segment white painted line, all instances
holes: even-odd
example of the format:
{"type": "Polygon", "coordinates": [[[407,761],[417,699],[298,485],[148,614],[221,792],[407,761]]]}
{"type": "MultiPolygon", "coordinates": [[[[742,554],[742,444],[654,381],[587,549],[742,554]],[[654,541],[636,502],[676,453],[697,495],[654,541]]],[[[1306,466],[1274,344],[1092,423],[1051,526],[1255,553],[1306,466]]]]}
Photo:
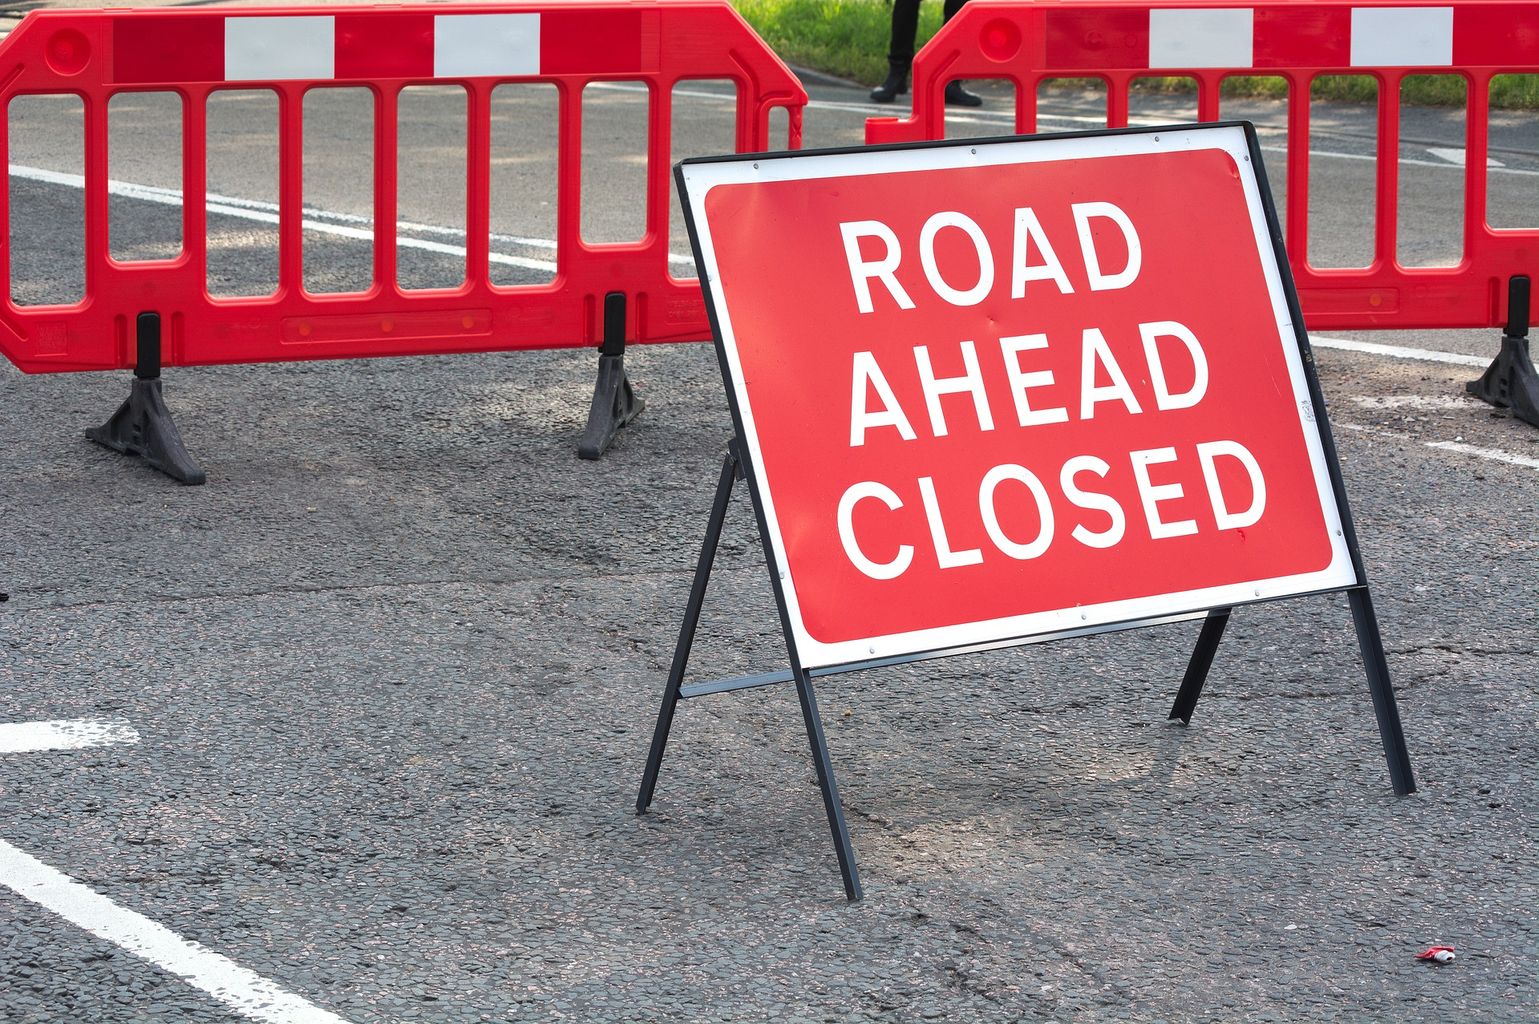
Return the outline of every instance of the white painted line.
{"type": "Polygon", "coordinates": [[[1449,441],[1427,442],[1427,447],[1470,455],[1488,460],[1539,470],[1539,459],[1530,458],[1492,449],[1478,447],[1459,442],[1449,441]]]}
{"type": "MultiPolygon", "coordinates": [[[[1373,154],[1362,154],[1315,150],[1310,150],[1311,158],[1325,158],[1355,161],[1377,162],[1377,156],[1373,154]]],[[[1451,169],[1462,170],[1462,163],[1456,165],[1443,161],[1420,160],[1402,157],[1398,162],[1399,166],[1423,167],[1447,170],[1451,169]]],[[[1539,177],[1539,170],[1509,168],[1499,164],[1487,163],[1493,174],[1523,177],[1539,177]]],[[[1287,147],[1262,145],[1260,148],[1265,152],[1287,153],[1287,147]]]]}
{"type": "MultiPolygon", "coordinates": [[[[1466,151],[1462,148],[1428,147],[1426,151],[1458,167],[1464,167],[1466,163],[1466,151]]],[[[1488,168],[1500,168],[1506,166],[1501,162],[1488,157],[1486,163],[1488,168]]]]}
{"type": "Polygon", "coordinates": [[[1382,344],[1378,343],[1325,337],[1310,335],[1310,343],[1313,348],[1333,349],[1405,359],[1483,368],[1489,366],[1495,354],[1486,357],[1382,344]]]}
{"type": "MultiPolygon", "coordinates": [[[[1419,442],[1424,447],[1467,455],[1495,462],[1539,470],[1539,460],[1495,449],[1482,448],[1457,441],[1419,442]]],[[[1416,439],[1407,434],[1382,428],[1336,421],[1333,426],[1341,430],[1388,438],[1406,443],[1417,443],[1416,439]]]]}
{"type": "Polygon", "coordinates": [[[77,719],[28,722],[0,723],[0,754],[76,749],[139,742],[140,736],[124,719],[77,719]]]}
{"type": "Polygon", "coordinates": [[[247,1018],[272,1024],[347,1024],[344,1018],[322,1009],[191,940],[185,939],[145,916],[122,907],[79,882],[0,839],[0,884],[90,933],[125,950],[182,979],[247,1018]]]}

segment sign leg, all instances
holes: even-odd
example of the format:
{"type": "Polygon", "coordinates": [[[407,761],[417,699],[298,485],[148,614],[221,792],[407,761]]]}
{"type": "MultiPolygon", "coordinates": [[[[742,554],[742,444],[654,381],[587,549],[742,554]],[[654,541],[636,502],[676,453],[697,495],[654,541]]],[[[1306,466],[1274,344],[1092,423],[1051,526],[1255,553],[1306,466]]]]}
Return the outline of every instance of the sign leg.
{"type": "Polygon", "coordinates": [[[863,894],[853,850],[844,818],[810,675],[798,666],[795,672],[798,693],[805,721],[814,762],[848,900],[852,902],[860,900],[863,894]]]}
{"type": "Polygon", "coordinates": [[[739,467],[734,444],[724,459],[712,509],[662,701],[636,804],[636,814],[643,814],[651,803],[673,718],[680,696],[680,691],[731,494],[739,467]]]}
{"type": "Polygon", "coordinates": [[[1211,611],[1205,620],[1174,703],[1168,716],[1168,720],[1179,720],[1184,724],[1188,724],[1207,677],[1232,609],[1222,608],[1211,611]]]}
{"type": "Polygon", "coordinates": [[[1359,586],[1347,592],[1357,636],[1394,792],[1399,796],[1415,793],[1416,787],[1385,657],[1380,632],[1367,586],[1359,586]]]}

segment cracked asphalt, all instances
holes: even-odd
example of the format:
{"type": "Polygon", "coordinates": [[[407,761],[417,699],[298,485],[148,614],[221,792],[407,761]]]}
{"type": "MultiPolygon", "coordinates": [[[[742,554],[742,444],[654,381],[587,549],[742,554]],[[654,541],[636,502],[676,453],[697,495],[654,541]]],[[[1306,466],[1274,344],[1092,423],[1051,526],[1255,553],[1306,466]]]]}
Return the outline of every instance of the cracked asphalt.
{"type": "MultiPolygon", "coordinates": [[[[867,897],[845,904],[793,691],[780,686],[689,702],[679,711],[652,814],[631,809],[730,424],[713,353],[705,344],[632,348],[626,366],[649,407],[597,464],[575,458],[596,362],[589,350],[167,370],[165,396],[210,482],[187,489],[82,439],[127,393],[127,374],[25,376],[0,367],[1,662],[6,721],[88,718],[128,722],[139,743],[0,756],[0,839],[347,1021],[786,1021],[1531,1021],[1537,1018],[1539,566],[1539,431],[1462,396],[1477,367],[1322,348],[1316,352],[1420,791],[1392,796],[1344,598],[1305,599],[1236,611],[1191,727],[1164,720],[1198,628],[1188,623],[832,678],[818,684],[822,709],[867,897]],[[1454,964],[1427,967],[1412,956],[1433,943],[1457,946],[1454,964]],[[1444,444],[1517,457],[1505,463],[1444,444]]],[[[224,1003],[0,886],[0,1017],[53,1024],[244,1021],[224,1003]]],[[[731,507],[691,666],[693,679],[780,668],[785,653],[746,494],[731,507]]],[[[60,285],[79,191],[12,176],[17,223],[57,247],[15,238],[17,299],[36,301],[60,285]]],[[[599,173],[632,181],[644,100],[606,92],[599,173]]],[[[817,86],[808,144],[852,142],[869,110],[860,91],[817,86]]],[[[256,222],[212,217],[232,280],[259,279],[265,242],[256,222]]],[[[1475,358],[1495,354],[1495,331],[1347,336],[1475,358]]],[[[1368,201],[1357,163],[1325,160],[1343,174],[1321,220],[1349,237],[1368,201]]],[[[368,249],[320,234],[306,240],[322,276],[355,281],[368,249]]],[[[69,171],[67,134],[12,140],[11,163],[69,171]]],[[[115,205],[127,243],[163,237],[162,208],[115,205]]],[[[356,214],[360,195],[335,168],[317,179],[328,210],[356,214]]],[[[218,190],[261,201],[261,167],[233,159],[218,190]]],[[[730,103],[700,100],[698,152],[718,138],[730,103]]],[[[415,219],[454,224],[454,197],[425,190],[415,219]]],[[[1345,110],[1333,144],[1345,151],[1364,112],[1345,110]]],[[[131,180],[176,187],[149,157],[131,180]]],[[[532,209],[500,230],[529,234],[547,214],[532,209]]],[[[607,225],[627,230],[620,185],[607,225]]],[[[422,258],[423,273],[453,276],[452,262],[422,258]]],[[[424,101],[424,139],[442,114],[424,101]]]]}

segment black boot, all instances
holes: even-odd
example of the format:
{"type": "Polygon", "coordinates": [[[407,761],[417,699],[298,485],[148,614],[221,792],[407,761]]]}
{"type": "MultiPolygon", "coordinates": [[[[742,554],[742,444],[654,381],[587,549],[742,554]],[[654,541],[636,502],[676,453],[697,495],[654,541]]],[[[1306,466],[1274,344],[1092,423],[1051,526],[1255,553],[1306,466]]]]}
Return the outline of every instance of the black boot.
{"type": "Polygon", "coordinates": [[[983,103],[982,97],[964,89],[961,80],[952,80],[947,83],[944,94],[945,104],[969,107],[980,107],[983,103]]]}
{"type": "Polygon", "coordinates": [[[890,61],[890,68],[886,80],[880,85],[872,90],[869,95],[871,101],[878,103],[892,103],[897,96],[907,92],[908,67],[890,61]]]}

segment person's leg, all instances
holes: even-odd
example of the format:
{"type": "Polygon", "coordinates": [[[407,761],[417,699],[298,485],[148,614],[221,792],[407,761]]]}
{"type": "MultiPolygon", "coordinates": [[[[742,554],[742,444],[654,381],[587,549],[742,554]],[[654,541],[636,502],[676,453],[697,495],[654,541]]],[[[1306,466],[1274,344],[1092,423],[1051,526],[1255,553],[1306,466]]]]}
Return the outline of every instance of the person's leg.
{"type": "MultiPolygon", "coordinates": [[[[975,107],[981,106],[983,101],[981,97],[964,89],[961,80],[952,80],[947,85],[945,91],[945,100],[946,104],[975,107]]],[[[950,20],[961,8],[965,0],[945,0],[943,11],[943,23],[950,20]]]]}
{"type": "MultiPolygon", "coordinates": [[[[891,103],[897,96],[907,92],[908,76],[913,57],[917,33],[919,0],[892,0],[891,37],[888,56],[889,70],[886,80],[870,93],[871,100],[880,103],[891,103]]],[[[947,0],[948,5],[961,0],[947,0]]]]}

